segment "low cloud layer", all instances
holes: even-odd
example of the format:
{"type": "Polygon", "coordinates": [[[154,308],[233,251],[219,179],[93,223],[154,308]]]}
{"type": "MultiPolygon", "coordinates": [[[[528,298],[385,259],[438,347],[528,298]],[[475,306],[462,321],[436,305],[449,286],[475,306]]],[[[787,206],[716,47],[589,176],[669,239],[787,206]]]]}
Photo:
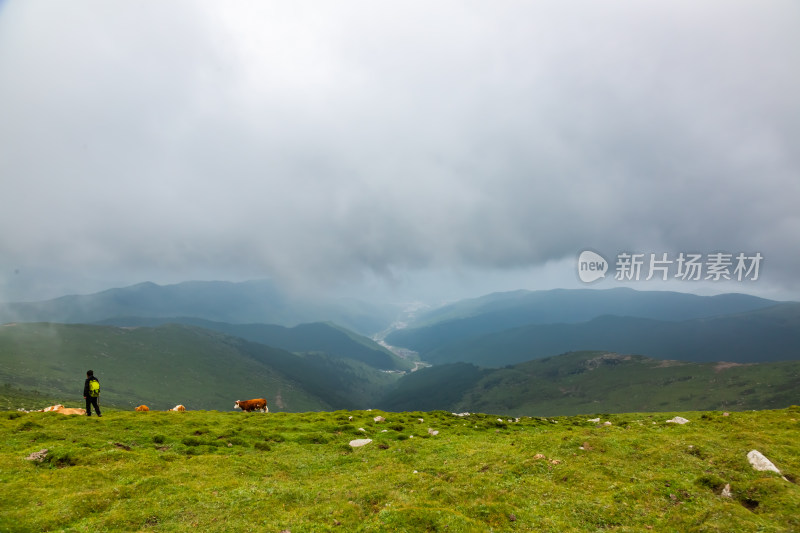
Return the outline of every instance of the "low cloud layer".
{"type": "MultiPolygon", "coordinates": [[[[403,292],[415,280],[494,279],[570,263],[586,247],[611,255],[623,250],[647,252],[760,252],[764,257],[761,289],[798,298],[800,199],[800,44],[797,32],[800,10],[795,2],[533,2],[510,2],[499,5],[447,2],[223,3],[213,2],[40,4],[20,1],[0,4],[0,171],[3,193],[0,197],[0,297],[34,297],[38,286],[66,290],[91,283],[266,278],[312,289],[379,283],[403,292]]],[[[523,288],[543,288],[545,276],[523,288]]]]}

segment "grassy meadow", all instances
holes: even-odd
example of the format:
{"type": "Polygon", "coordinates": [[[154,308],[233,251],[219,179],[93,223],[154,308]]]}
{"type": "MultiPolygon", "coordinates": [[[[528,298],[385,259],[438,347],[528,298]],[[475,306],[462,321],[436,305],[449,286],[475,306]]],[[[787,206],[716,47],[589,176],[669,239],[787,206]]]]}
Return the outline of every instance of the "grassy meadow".
{"type": "Polygon", "coordinates": [[[800,530],[800,454],[798,448],[800,406],[768,411],[654,413],[511,419],[495,415],[456,416],[444,411],[418,412],[348,411],[269,414],[208,411],[138,413],[108,409],[102,418],[8,411],[0,413],[0,531],[150,531],[177,532],[444,531],[787,532],[800,530]],[[754,448],[765,454],[786,476],[752,470],[745,455],[754,448]],[[691,421],[684,425],[665,422],[677,414],[691,421]],[[353,449],[351,439],[373,439],[369,444],[353,449]],[[44,449],[41,462],[28,458],[44,449]],[[731,497],[720,494],[729,483],[731,497]]]}

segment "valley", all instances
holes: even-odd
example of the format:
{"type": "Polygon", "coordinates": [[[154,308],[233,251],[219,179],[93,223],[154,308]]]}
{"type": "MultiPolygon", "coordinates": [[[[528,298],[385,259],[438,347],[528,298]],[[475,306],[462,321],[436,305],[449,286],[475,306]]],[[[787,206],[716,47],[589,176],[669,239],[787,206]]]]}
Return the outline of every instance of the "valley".
{"type": "MultiPolygon", "coordinates": [[[[360,334],[333,321],[273,324],[254,321],[226,322],[212,319],[251,308],[254,318],[274,312],[257,308],[280,307],[285,315],[309,316],[305,303],[252,299],[252,285],[194,283],[178,287],[150,285],[121,289],[110,300],[108,292],[81,297],[82,313],[91,308],[94,323],[53,321],[70,313],[64,301],[26,304],[31,321],[14,321],[0,327],[0,383],[18,396],[25,405],[15,405],[12,393],[5,408],[31,407],[31,398],[80,403],[80,377],[87,367],[95,369],[105,380],[104,404],[124,409],[146,402],[161,410],[182,403],[191,409],[230,411],[232,400],[264,396],[275,411],[294,412],[346,409],[435,410],[508,413],[517,416],[556,416],[598,411],[616,412],[706,409],[772,409],[793,405],[800,392],[800,305],[732,294],[713,297],[627,290],[587,291],[521,291],[498,293],[433,309],[420,304],[393,306],[371,318],[384,317],[377,333],[360,334]],[[188,302],[205,302],[186,316],[188,302]],[[119,315],[123,301],[126,315],[119,315]]],[[[346,310],[370,307],[348,300],[346,310]]],[[[6,304],[5,312],[21,308],[6,304]]]]}

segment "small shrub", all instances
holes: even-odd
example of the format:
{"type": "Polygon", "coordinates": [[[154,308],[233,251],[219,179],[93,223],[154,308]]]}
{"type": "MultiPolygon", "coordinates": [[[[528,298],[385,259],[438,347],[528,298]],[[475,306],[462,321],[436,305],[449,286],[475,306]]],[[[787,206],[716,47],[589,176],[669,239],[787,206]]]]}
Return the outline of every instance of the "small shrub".
{"type": "Polygon", "coordinates": [[[198,446],[202,444],[202,443],[199,438],[193,437],[186,437],[182,439],[182,443],[187,446],[193,447],[194,446],[198,446]]]}
{"type": "Polygon", "coordinates": [[[73,466],[77,464],[77,459],[73,454],[71,450],[53,450],[48,453],[44,460],[44,462],[56,467],[60,467],[73,466]]]}
{"type": "Polygon", "coordinates": [[[695,482],[698,485],[710,489],[715,492],[721,491],[724,487],[726,483],[720,478],[712,474],[707,474],[699,477],[695,482]]]}
{"type": "Polygon", "coordinates": [[[28,431],[39,428],[44,427],[30,420],[27,420],[19,425],[15,430],[19,432],[24,431],[28,431]]]}
{"type": "Polygon", "coordinates": [[[331,441],[331,437],[324,434],[318,433],[309,433],[307,434],[303,434],[297,437],[296,442],[303,444],[325,444],[331,441]]]}
{"type": "Polygon", "coordinates": [[[702,449],[697,446],[692,445],[688,448],[687,452],[691,455],[696,457],[700,459],[706,459],[707,457],[707,453],[705,453],[702,449]]]}

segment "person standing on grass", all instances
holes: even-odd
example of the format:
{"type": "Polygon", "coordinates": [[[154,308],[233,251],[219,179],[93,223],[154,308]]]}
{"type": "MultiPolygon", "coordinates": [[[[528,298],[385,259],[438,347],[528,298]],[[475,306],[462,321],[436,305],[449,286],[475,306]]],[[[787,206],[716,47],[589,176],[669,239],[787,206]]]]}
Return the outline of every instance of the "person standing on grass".
{"type": "Polygon", "coordinates": [[[95,376],[94,378],[93,370],[88,370],[86,375],[87,375],[85,382],[83,395],[86,401],[86,415],[91,416],[91,410],[93,405],[98,418],[102,416],[101,415],[98,403],[99,399],[99,381],[95,376]]]}

